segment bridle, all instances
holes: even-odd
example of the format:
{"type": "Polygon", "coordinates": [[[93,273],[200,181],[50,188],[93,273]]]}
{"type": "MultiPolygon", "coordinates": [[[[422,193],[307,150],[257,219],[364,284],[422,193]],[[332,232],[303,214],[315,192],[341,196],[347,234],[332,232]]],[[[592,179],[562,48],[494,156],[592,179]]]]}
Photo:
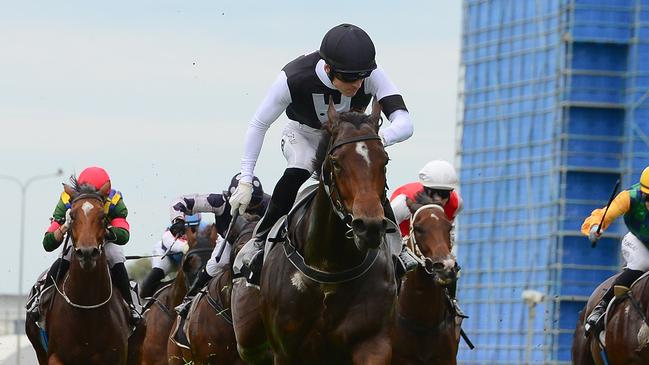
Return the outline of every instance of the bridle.
{"type": "MultiPolygon", "coordinates": [[[[344,235],[349,239],[353,239],[353,231],[351,224],[354,218],[352,214],[346,209],[340,198],[340,194],[338,189],[333,166],[329,166],[329,175],[323,175],[323,183],[325,191],[329,197],[334,211],[341,220],[349,229],[344,235]]],[[[330,158],[336,149],[344,145],[356,142],[371,140],[377,140],[381,141],[381,137],[376,134],[369,134],[340,140],[332,144],[329,148],[327,154],[327,160],[331,165],[330,158]]],[[[382,202],[385,198],[387,187],[387,182],[386,180],[382,200],[382,202]]]]}
{"type": "MultiPolygon", "coordinates": [[[[428,274],[432,276],[436,276],[437,274],[433,267],[434,263],[432,259],[424,255],[421,251],[417,243],[416,236],[414,231],[415,221],[418,215],[423,211],[427,209],[435,209],[439,210],[443,214],[445,214],[444,210],[442,206],[436,203],[427,204],[420,207],[413,213],[410,219],[410,223],[409,234],[402,239],[405,241],[410,241],[413,247],[413,251],[419,264],[424,270],[428,274]]],[[[456,261],[455,265],[455,269],[459,270],[459,267],[456,261]]]]}
{"type": "MultiPolygon", "coordinates": [[[[56,290],[70,306],[80,309],[95,309],[101,307],[106,304],[112,299],[113,291],[112,279],[109,267],[106,264],[106,268],[109,280],[109,294],[106,300],[97,304],[91,305],[82,305],[73,302],[65,292],[65,285],[69,276],[69,272],[65,277],[60,290],[57,284],[53,277],[54,286],[56,290]]],[[[106,200],[102,195],[95,193],[82,193],[75,196],[71,199],[71,204],[80,199],[91,199],[99,201],[101,204],[102,209],[106,200]]],[[[75,240],[72,236],[72,229],[70,229],[68,233],[62,255],[65,255],[67,250],[67,242],[71,237],[73,244],[74,249],[75,240]]],[[[103,247],[106,242],[104,238],[98,247],[100,256],[103,252],[103,247]]]]}

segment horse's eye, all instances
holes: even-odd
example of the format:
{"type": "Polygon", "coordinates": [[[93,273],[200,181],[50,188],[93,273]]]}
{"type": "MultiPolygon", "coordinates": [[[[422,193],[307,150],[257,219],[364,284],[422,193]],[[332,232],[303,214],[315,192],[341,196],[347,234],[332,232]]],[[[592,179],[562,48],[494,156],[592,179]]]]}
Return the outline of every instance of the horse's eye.
{"type": "Polygon", "coordinates": [[[337,160],[332,159],[331,162],[333,169],[337,172],[341,170],[341,166],[339,164],[337,160]]]}

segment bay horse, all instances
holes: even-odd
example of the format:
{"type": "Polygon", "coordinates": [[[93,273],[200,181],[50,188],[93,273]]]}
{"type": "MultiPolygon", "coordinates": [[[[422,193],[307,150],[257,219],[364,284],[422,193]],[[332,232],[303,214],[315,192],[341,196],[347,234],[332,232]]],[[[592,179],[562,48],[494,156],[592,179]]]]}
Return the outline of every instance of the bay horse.
{"type": "Polygon", "coordinates": [[[176,277],[170,284],[164,286],[156,292],[147,305],[142,317],[146,328],[141,346],[141,365],[154,365],[169,364],[167,353],[167,341],[176,319],[177,315],[174,308],[181,303],[195,277],[205,265],[210,256],[216,237],[216,229],[213,223],[206,231],[200,234],[194,231],[194,227],[189,227],[186,231],[188,250],[182,257],[176,277]]]}
{"type": "MultiPolygon", "coordinates": [[[[259,311],[275,364],[390,364],[392,352],[392,334],[396,301],[396,284],[391,252],[384,242],[387,225],[384,212],[388,156],[378,134],[381,111],[378,102],[374,102],[371,115],[352,111],[337,113],[330,99],[328,113],[328,122],[323,125],[327,135],[321,144],[322,167],[318,185],[314,195],[299,213],[289,214],[287,238],[268,251],[261,273],[259,311]]],[[[245,361],[256,360],[249,358],[260,353],[264,341],[248,341],[249,336],[261,336],[252,330],[252,321],[242,323],[256,309],[253,296],[249,296],[250,306],[234,301],[241,286],[234,285],[233,298],[234,327],[240,352],[245,361]]]]}
{"type": "Polygon", "coordinates": [[[45,330],[48,340],[46,354],[42,346],[38,331],[34,333],[33,329],[36,325],[28,327],[28,336],[37,353],[40,364],[57,365],[83,364],[92,365],[110,364],[123,365],[127,362],[128,340],[131,329],[128,323],[128,308],[119,291],[113,286],[103,246],[107,230],[107,223],[104,206],[109,190],[108,182],[98,190],[88,185],[78,186],[74,179],[72,186],[64,184],[64,190],[71,198],[71,227],[67,237],[72,243],[72,252],[69,271],[55,286],[56,292],[51,300],[51,307],[47,312],[45,330]]]}
{"type": "Polygon", "coordinates": [[[442,206],[433,203],[429,197],[423,193],[416,196],[416,203],[407,198],[407,203],[411,213],[411,224],[407,245],[420,259],[420,264],[416,270],[407,273],[398,297],[397,316],[394,347],[393,364],[424,364],[455,365],[460,333],[460,319],[455,314],[449,296],[447,286],[454,283],[458,277],[458,268],[455,257],[452,252],[451,234],[452,224],[447,218],[442,206]]]}
{"type": "Polygon", "coordinates": [[[580,365],[598,365],[605,364],[603,357],[607,357],[607,364],[622,364],[637,365],[649,363],[649,281],[647,273],[636,281],[628,292],[621,292],[619,296],[614,299],[616,303],[608,311],[606,319],[606,325],[602,336],[592,333],[584,337],[584,321],[614,281],[616,274],[599,285],[591,295],[585,307],[580,314],[574,336],[572,350],[573,364],[580,365]],[[601,350],[604,345],[605,351],[601,350]]]}
{"type": "Polygon", "coordinates": [[[234,224],[229,235],[231,253],[228,265],[220,265],[217,273],[204,290],[204,294],[200,296],[195,308],[191,311],[186,322],[187,331],[185,333],[190,343],[190,349],[181,348],[172,341],[168,342],[169,365],[183,365],[187,362],[197,365],[245,365],[238,353],[235,335],[232,323],[231,304],[232,282],[232,266],[236,255],[244,244],[252,238],[254,229],[260,217],[256,215],[245,214],[240,216],[234,224]]]}

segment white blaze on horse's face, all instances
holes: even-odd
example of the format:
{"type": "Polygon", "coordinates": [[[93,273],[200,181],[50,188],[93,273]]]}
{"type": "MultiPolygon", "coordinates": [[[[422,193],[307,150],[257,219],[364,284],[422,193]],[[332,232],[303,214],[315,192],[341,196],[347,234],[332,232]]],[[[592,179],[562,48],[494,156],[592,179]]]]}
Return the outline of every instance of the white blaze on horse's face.
{"type": "Polygon", "coordinates": [[[94,207],[92,204],[86,201],[86,202],[83,203],[82,207],[81,207],[86,217],[88,216],[88,214],[94,207]]]}
{"type": "Polygon", "coordinates": [[[368,168],[371,164],[371,163],[369,155],[369,150],[365,142],[357,142],[355,151],[365,160],[368,165],[368,168]]]}

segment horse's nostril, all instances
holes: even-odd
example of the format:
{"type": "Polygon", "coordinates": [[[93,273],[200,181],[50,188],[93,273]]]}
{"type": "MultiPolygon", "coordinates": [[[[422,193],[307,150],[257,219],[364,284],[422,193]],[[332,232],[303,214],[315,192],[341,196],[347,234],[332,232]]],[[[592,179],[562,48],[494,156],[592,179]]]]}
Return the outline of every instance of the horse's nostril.
{"type": "Polygon", "coordinates": [[[77,249],[74,250],[75,255],[80,258],[81,256],[82,258],[83,254],[82,250],[77,248],[77,249]]]}
{"type": "Polygon", "coordinates": [[[92,252],[91,254],[93,258],[98,257],[100,254],[100,250],[97,248],[93,248],[92,252]]]}
{"type": "Polygon", "coordinates": [[[384,218],[383,220],[382,218],[382,228],[384,231],[387,230],[388,224],[388,220],[384,218]]]}
{"type": "Polygon", "coordinates": [[[444,270],[445,266],[443,262],[435,262],[432,264],[433,270],[437,271],[441,271],[444,270]]]}
{"type": "Polygon", "coordinates": [[[354,231],[359,232],[363,232],[366,230],[366,226],[363,220],[361,219],[354,219],[351,224],[354,231]]]}

